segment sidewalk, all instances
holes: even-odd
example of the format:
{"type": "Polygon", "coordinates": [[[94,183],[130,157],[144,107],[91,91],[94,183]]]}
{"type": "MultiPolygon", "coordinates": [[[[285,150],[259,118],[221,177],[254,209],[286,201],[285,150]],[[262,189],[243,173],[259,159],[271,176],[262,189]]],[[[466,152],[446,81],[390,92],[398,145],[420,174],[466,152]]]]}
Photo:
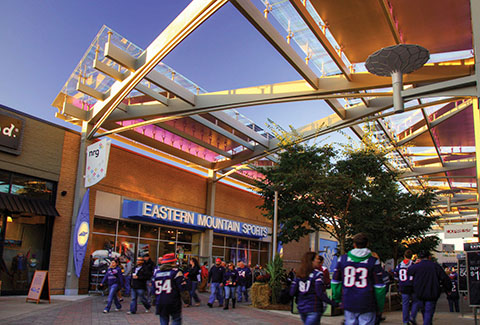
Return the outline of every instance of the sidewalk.
{"type": "MultiPolygon", "coordinates": [[[[30,302],[25,303],[25,296],[20,297],[9,296],[0,298],[0,324],[10,324],[14,325],[27,324],[78,324],[82,325],[99,324],[159,324],[159,319],[154,313],[154,307],[151,313],[145,313],[142,305],[138,306],[138,315],[125,315],[129,308],[130,298],[126,298],[122,305],[122,310],[118,312],[111,311],[107,314],[102,314],[106,297],[96,296],[52,296],[52,304],[44,301],[38,304],[30,302]]],[[[237,308],[226,311],[219,307],[209,308],[205,305],[209,296],[204,293],[200,295],[202,302],[200,307],[183,308],[183,324],[203,324],[207,325],[226,324],[302,324],[299,316],[286,311],[274,311],[258,310],[245,303],[237,304],[237,308]]],[[[441,296],[434,320],[434,325],[475,324],[471,312],[463,317],[458,313],[449,313],[445,298],[441,296]]],[[[386,320],[383,324],[402,324],[401,311],[385,312],[386,320]]],[[[333,325],[342,324],[343,316],[328,317],[324,316],[321,321],[322,324],[333,325]]],[[[416,321],[421,325],[421,314],[416,321]]]]}

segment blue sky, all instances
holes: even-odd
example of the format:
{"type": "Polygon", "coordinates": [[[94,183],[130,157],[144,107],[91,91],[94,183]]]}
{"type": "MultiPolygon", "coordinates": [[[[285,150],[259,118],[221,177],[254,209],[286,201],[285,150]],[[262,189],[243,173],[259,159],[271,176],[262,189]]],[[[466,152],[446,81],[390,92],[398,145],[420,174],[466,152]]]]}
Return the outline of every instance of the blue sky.
{"type": "MultiPolygon", "coordinates": [[[[52,0],[2,0],[0,4],[0,10],[3,14],[0,23],[0,36],[2,69],[3,75],[0,79],[0,103],[7,106],[67,127],[72,126],[54,118],[55,110],[51,104],[101,27],[106,25],[142,48],[146,48],[156,37],[190,2],[185,0],[136,1],[126,0],[84,0],[80,1],[52,0]]],[[[163,62],[209,91],[237,88],[301,79],[297,73],[231,4],[227,3],[167,56],[163,62]]],[[[264,128],[268,117],[287,129],[289,124],[298,127],[333,113],[327,105],[319,101],[310,101],[239,109],[240,112],[264,128]]]]}

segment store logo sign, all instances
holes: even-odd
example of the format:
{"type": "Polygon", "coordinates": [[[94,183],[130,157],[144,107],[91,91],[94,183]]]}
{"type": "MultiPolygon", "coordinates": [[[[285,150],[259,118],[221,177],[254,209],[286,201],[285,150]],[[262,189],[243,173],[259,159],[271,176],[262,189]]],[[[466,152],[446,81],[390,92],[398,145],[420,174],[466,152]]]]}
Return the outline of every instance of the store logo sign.
{"type": "Polygon", "coordinates": [[[0,150],[6,152],[17,155],[21,154],[21,142],[22,144],[24,126],[25,122],[24,119],[14,116],[6,112],[0,112],[0,150]]]}
{"type": "Polygon", "coordinates": [[[163,223],[200,229],[212,229],[218,232],[233,234],[251,237],[261,238],[269,236],[267,227],[211,216],[189,211],[182,210],[166,206],[146,202],[126,200],[123,201],[122,218],[139,218],[160,223],[163,223]]]}
{"type": "Polygon", "coordinates": [[[77,240],[78,244],[82,247],[87,243],[89,234],[89,224],[85,221],[81,223],[78,229],[77,236],[77,240]]]}

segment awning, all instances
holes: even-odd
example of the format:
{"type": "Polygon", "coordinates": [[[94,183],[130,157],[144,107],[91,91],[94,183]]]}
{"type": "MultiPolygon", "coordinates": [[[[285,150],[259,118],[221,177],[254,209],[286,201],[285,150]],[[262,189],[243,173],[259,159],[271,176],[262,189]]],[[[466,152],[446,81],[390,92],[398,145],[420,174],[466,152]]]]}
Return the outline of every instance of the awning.
{"type": "Polygon", "coordinates": [[[0,193],[0,210],[6,210],[12,213],[25,213],[35,215],[40,215],[54,217],[59,215],[52,203],[46,200],[36,199],[27,197],[4,193],[0,193]]]}

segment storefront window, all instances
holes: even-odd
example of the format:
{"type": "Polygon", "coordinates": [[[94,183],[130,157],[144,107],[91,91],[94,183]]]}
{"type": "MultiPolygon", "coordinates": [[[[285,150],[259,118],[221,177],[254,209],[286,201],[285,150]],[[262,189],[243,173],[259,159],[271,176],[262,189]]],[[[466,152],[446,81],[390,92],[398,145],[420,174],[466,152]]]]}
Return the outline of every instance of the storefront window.
{"type": "Polygon", "coordinates": [[[224,248],[222,247],[217,247],[213,246],[212,249],[212,256],[216,257],[225,258],[224,252],[224,248]]]}
{"type": "Polygon", "coordinates": [[[115,251],[121,255],[119,256],[124,256],[129,258],[129,259],[133,261],[137,255],[136,253],[137,247],[137,238],[118,237],[116,243],[116,247],[115,251]]]}
{"type": "Polygon", "coordinates": [[[176,230],[174,229],[164,228],[162,227],[160,231],[160,239],[165,240],[172,241],[176,241],[176,230]]]}
{"type": "Polygon", "coordinates": [[[94,221],[93,231],[95,232],[107,234],[113,234],[113,236],[116,232],[117,221],[108,219],[95,218],[94,221]]]}
{"type": "Polygon", "coordinates": [[[225,237],[223,236],[214,235],[213,238],[213,245],[218,246],[222,246],[222,248],[225,244],[225,237]]]}
{"type": "Polygon", "coordinates": [[[170,242],[166,242],[160,241],[159,244],[158,255],[161,256],[162,256],[169,253],[175,253],[175,243],[174,241],[170,242]]]}
{"type": "Polygon", "coordinates": [[[260,266],[261,264],[264,268],[265,266],[268,262],[268,252],[260,252],[260,266]]]}
{"type": "Polygon", "coordinates": [[[0,171],[0,192],[5,193],[9,193],[10,189],[10,175],[11,173],[1,170],[0,171]]]}
{"type": "Polygon", "coordinates": [[[257,241],[250,241],[250,249],[253,249],[258,250],[259,248],[259,242],[257,241]]]}
{"type": "Polygon", "coordinates": [[[157,251],[158,241],[143,240],[141,239],[139,244],[137,257],[138,256],[142,256],[148,253],[151,259],[156,263],[158,256],[157,251]]]}
{"type": "Polygon", "coordinates": [[[253,268],[256,264],[259,264],[259,252],[254,250],[251,250],[251,257],[249,265],[250,263],[253,268]]]}
{"type": "Polygon", "coordinates": [[[43,260],[45,256],[44,246],[46,229],[46,216],[30,216],[8,215],[6,219],[6,228],[3,252],[3,259],[11,276],[7,276],[7,272],[0,272],[0,279],[2,282],[2,291],[16,293],[14,294],[26,293],[34,274],[35,270],[42,268],[43,260]]]}
{"type": "Polygon", "coordinates": [[[118,235],[125,236],[138,237],[138,233],[139,225],[140,224],[131,222],[119,221],[118,231],[118,235]]]}
{"type": "Polygon", "coordinates": [[[192,241],[192,232],[183,230],[178,230],[178,235],[177,240],[178,242],[182,242],[191,243],[192,241]]]}
{"type": "Polygon", "coordinates": [[[13,174],[11,188],[11,194],[22,195],[45,200],[50,200],[53,194],[54,186],[52,182],[50,182],[30,177],[17,174],[13,174]]]}
{"type": "Polygon", "coordinates": [[[142,224],[141,225],[141,237],[146,238],[154,239],[158,239],[159,227],[150,225],[142,224]]]}

